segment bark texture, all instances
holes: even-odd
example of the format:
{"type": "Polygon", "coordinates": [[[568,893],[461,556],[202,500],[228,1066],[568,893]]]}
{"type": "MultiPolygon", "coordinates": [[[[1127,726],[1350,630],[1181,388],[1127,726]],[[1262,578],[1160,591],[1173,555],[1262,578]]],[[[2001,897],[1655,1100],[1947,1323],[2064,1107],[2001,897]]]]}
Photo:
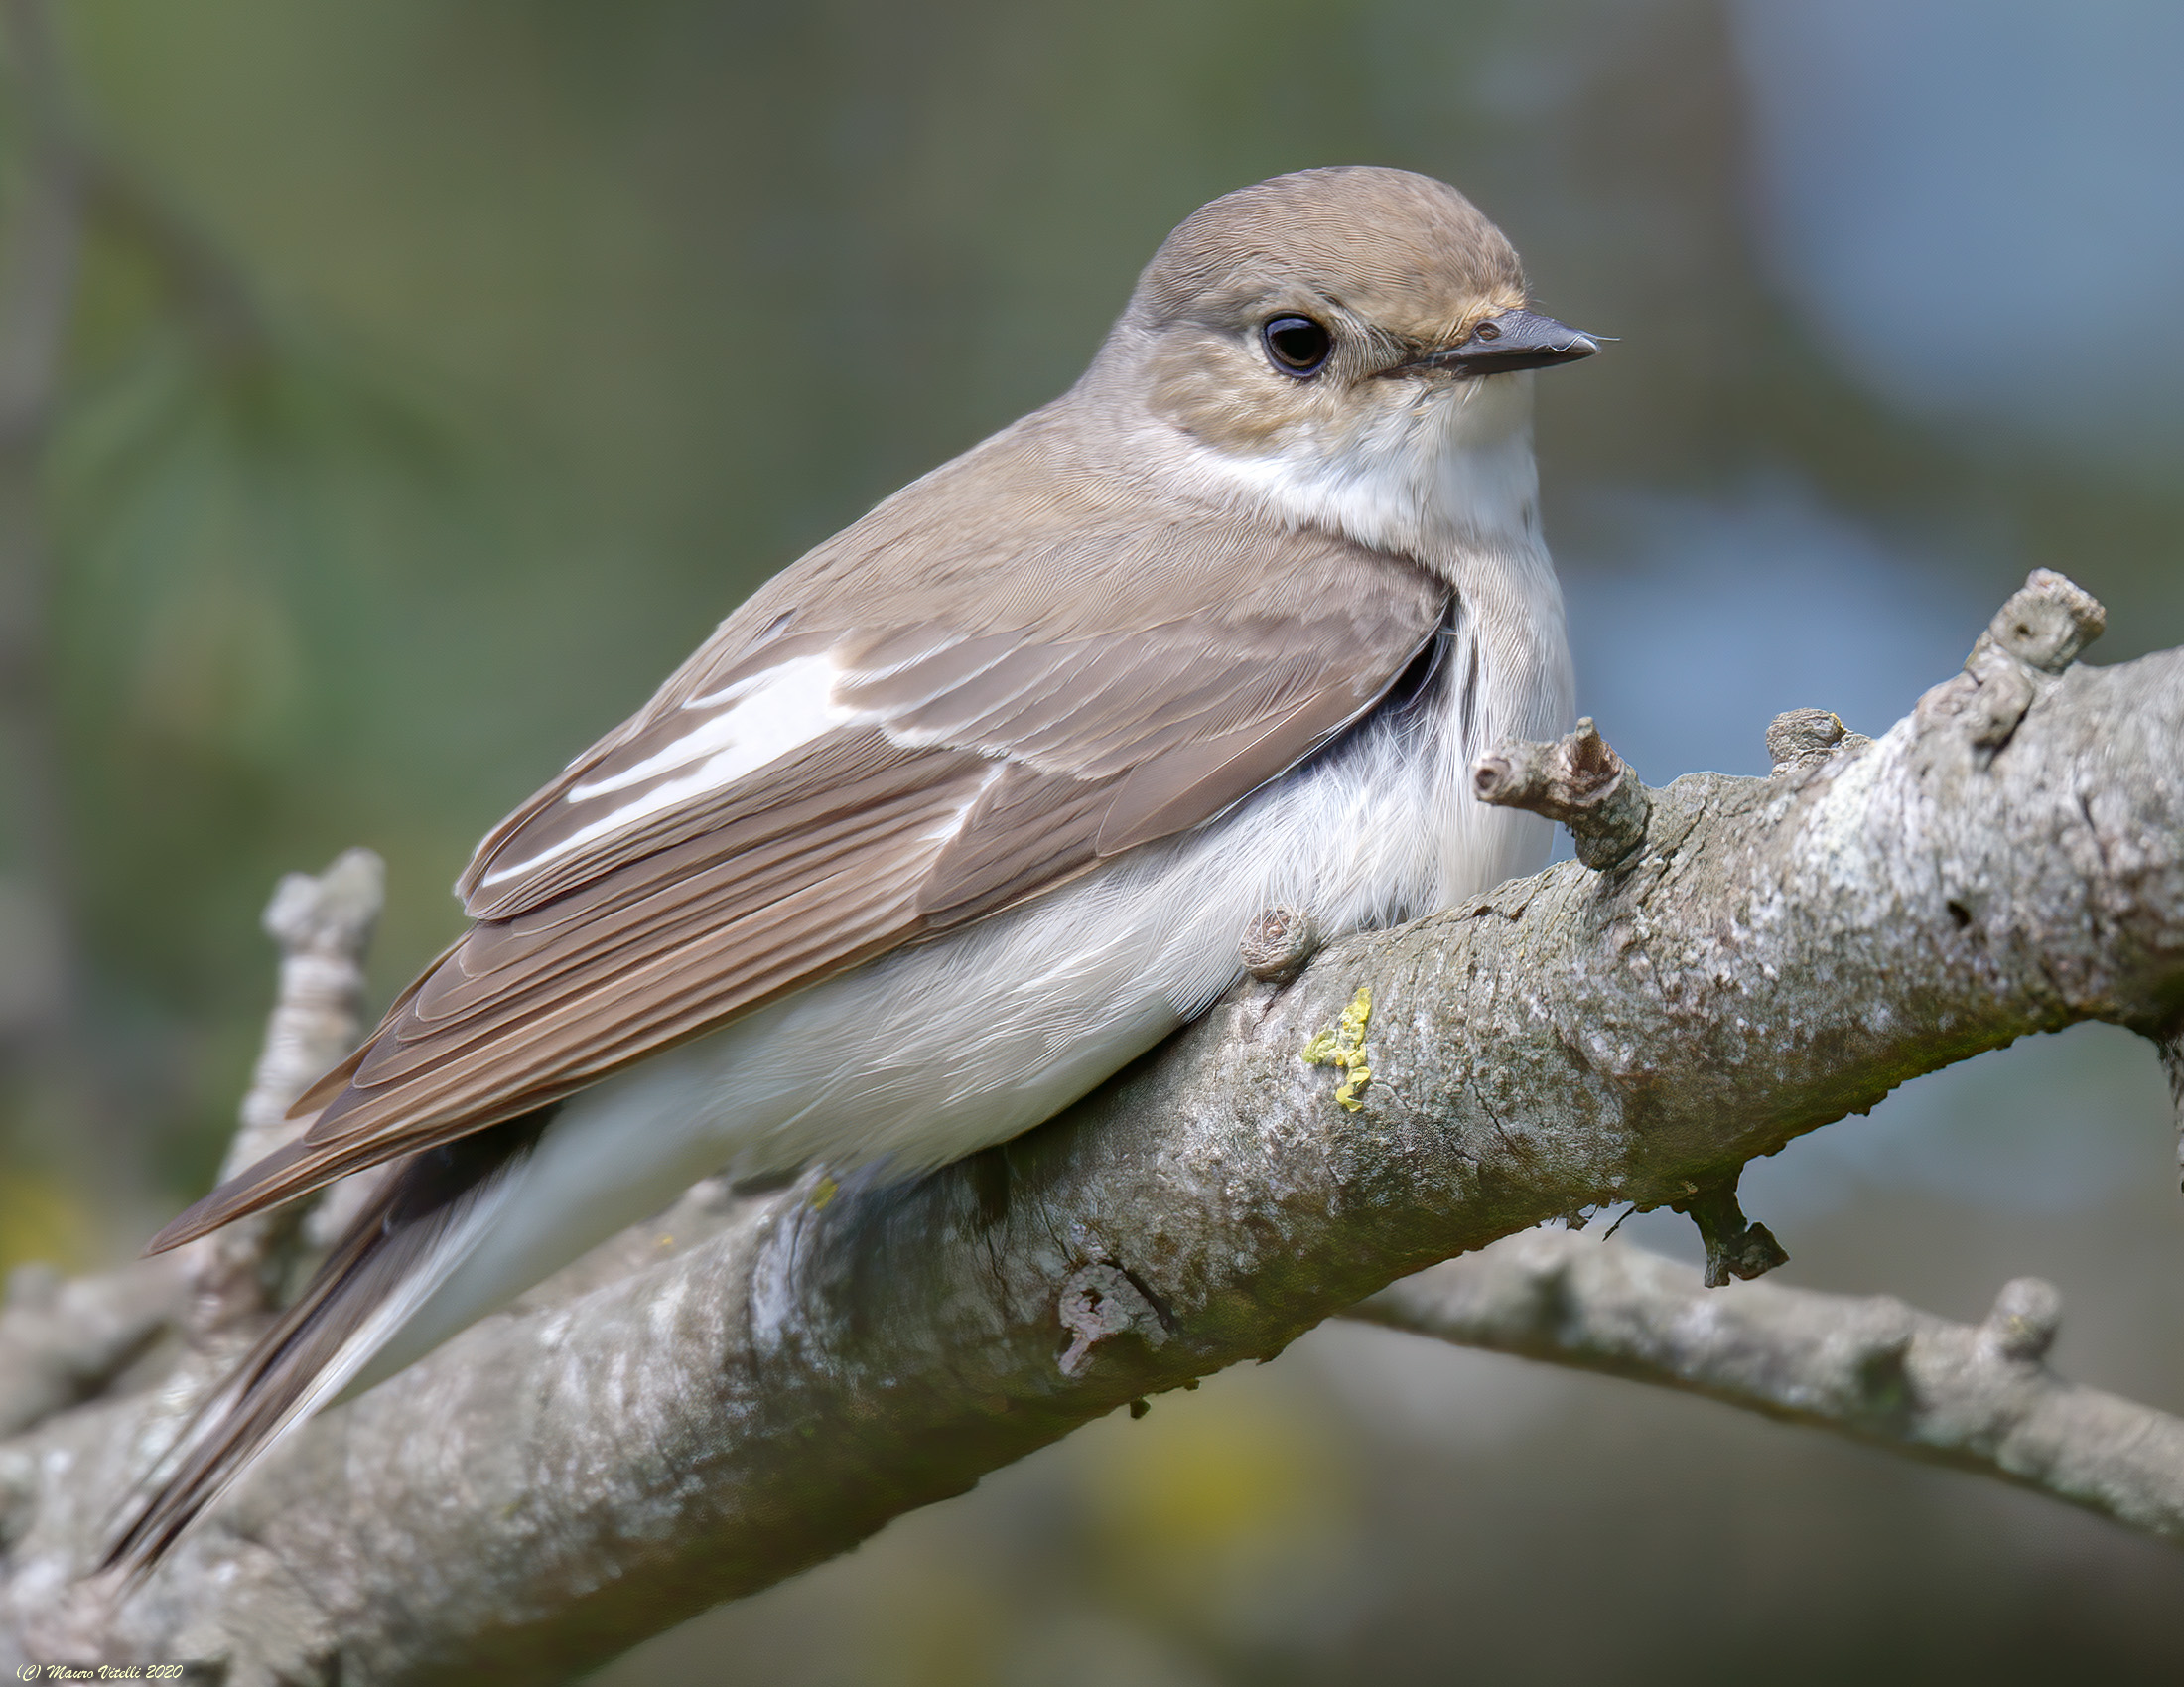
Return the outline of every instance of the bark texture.
{"type": "Polygon", "coordinates": [[[1876,743],[1792,725],[1774,777],[1694,776],[1629,796],[1588,747],[1511,749],[1512,800],[1544,800],[1561,765],[1601,800],[1571,811],[1643,835],[1604,872],[1570,862],[1409,927],[1332,944],[1291,981],[1250,981],[1187,1032],[1046,1127],[906,1188],[837,1187],[816,1171],[793,1188],[743,1197],[704,1186],[669,1214],[313,1429],[225,1504],[131,1598],[73,1585],[122,1489],[140,1477],[223,1354],[217,1331],[155,1388],[76,1406],[0,1448],[0,1660],[218,1658],[232,1681],[560,1679],[709,1605],[767,1586],[1130,1400],[1282,1348],[1304,1330],[1417,1270],[1550,1219],[1622,1202],[1719,1212],[1744,1161],[1877,1100],[1906,1078],[2029,1034],[2096,1017],[2172,1040],[2184,1015],[2184,652],[2101,670],[2067,666],[2099,611],[2057,576],[2040,576],[1998,616],[1966,667],[1876,743]],[[1331,1036],[1358,1044],[1347,1074],[1299,1058],[1331,1036]],[[1363,1064],[1354,1112],[1335,1096],[1363,1064]]]}
{"type": "Polygon", "coordinates": [[[2063,1379],[2044,1363],[2062,1318],[2061,1294],[2042,1279],[2020,1278],[2003,1285],[1985,1322],[1969,1327],[1917,1311],[1892,1297],[1845,1297],[1760,1284],[1724,1295],[1708,1289],[1692,1269],[1633,1248],[1565,1232],[1541,1231],[1510,1238],[1393,1285],[1346,1315],[1362,1322],[1703,1395],[1780,1419],[1825,1428],[1924,1460],[1994,1476],[2056,1495],[2162,1538],[2184,1540],[2184,1419],[2063,1379]]]}

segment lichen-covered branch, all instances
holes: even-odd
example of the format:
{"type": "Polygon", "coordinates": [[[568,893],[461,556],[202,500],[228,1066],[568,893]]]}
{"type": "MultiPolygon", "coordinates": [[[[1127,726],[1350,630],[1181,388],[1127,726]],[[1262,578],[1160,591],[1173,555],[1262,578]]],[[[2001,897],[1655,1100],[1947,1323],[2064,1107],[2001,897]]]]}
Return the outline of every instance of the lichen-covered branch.
{"type": "Polygon", "coordinates": [[[1451,1341],[1684,1390],[1790,1421],[1826,1428],[1915,1457],[1999,1476],[2064,1498],[2164,1538],[2184,1541],[2184,1419],[2064,1380],[2043,1362],[2061,1318],[2061,1296],[2047,1283],[2026,1277],[2005,1284],[1981,1326],[1964,1326],[1917,1311],[1890,1297],[1847,1297],[1757,1284],[1725,1294],[1706,1289],[1691,1268],[1623,1245],[1565,1232],[1541,1231],[1511,1238],[1394,1285],[1353,1308],[1347,1317],[1451,1341]]]}
{"type": "MultiPolygon", "coordinates": [[[[109,1509],[171,1435],[188,1388],[80,1406],[0,1450],[0,1494],[16,1483],[0,1612],[35,1656],[90,1633],[116,1658],[218,1657],[230,1679],[558,1679],[711,1604],[769,1585],[1125,1402],[1282,1347],[1304,1330],[1414,1271],[1550,1219],[1614,1202],[1706,1206],[1747,1159],[1876,1100],[1906,1078],[2027,1034],[2097,1017],[2159,1036],[2184,1012],[2184,653],[2100,670],[2065,665],[2089,619],[2066,582],[2035,577],[1956,675],[1879,741],[1797,742],[1769,779],[1694,775],[1645,795],[1641,835],[1602,872],[1571,862],[1403,929],[1332,943],[1284,984],[1295,957],[1268,941],[1268,970],[1156,1054],[1039,1131],[903,1189],[807,1182],[747,1199],[686,1200],[652,1238],[624,1237],[613,1276],[583,1270],[317,1425],[224,1505],[125,1604],[98,1610],[68,1584],[95,1553],[109,1509]],[[1349,1008],[1357,1047],[1344,1073],[1299,1058],[1349,1008]],[[1344,1109],[1335,1092],[1360,1063],[1373,1074],[1344,1109]]],[[[1612,796],[1593,760],[1563,770],[1542,750],[1543,791],[1566,773],[1612,796]]]]}

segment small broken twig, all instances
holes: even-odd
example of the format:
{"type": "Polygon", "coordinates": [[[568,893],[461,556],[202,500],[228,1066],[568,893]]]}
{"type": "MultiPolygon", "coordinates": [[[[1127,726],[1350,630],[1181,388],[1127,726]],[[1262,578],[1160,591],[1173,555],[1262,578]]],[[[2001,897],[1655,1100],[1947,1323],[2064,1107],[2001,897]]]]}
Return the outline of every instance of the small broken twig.
{"type": "MultiPolygon", "coordinates": [[[[240,1221],[180,1255],[143,1260],[113,1272],[67,1282],[41,1265],[18,1268],[0,1314],[0,1437],[14,1435],[96,1393],[185,1314],[193,1334],[209,1335],[268,1305],[272,1264],[299,1222],[294,1208],[240,1221]]],[[[317,879],[293,874],[283,880],[265,914],[265,925],[283,949],[277,997],[223,1177],[270,1151],[298,1127],[284,1116],[297,1095],[352,1047],[358,1034],[363,985],[361,957],[382,901],[383,867],[372,852],[351,849],[317,879]]]]}
{"type": "Polygon", "coordinates": [[[2106,608],[2067,577],[2046,569],[2034,569],[2023,587],[2008,599],[1977,640],[1962,672],[1932,689],[1919,701],[1916,718],[1922,721],[1956,718],[1965,723],[1979,766],[1985,766],[2009,741],[2044,686],[2069,668],[2083,648],[2106,630],[2106,608]]]}
{"type": "Polygon", "coordinates": [[[1590,716],[1579,720],[1575,732],[1553,744],[1508,740],[1473,766],[1473,789],[1478,799],[1494,805],[1522,808],[1567,825],[1573,836],[1576,858],[1585,866],[1604,871],[1622,864],[1643,845],[1652,805],[1645,787],[1628,766],[1599,735],[1590,716]]]}
{"type": "MultiPolygon", "coordinates": [[[[211,1334],[268,1305],[277,1257],[294,1235],[298,1215],[293,1208],[241,1221],[190,1248],[91,1277],[65,1282],[49,1267],[28,1264],[12,1274],[0,1316],[0,1438],[15,1435],[95,1394],[185,1316],[194,1335],[211,1334]]],[[[223,1177],[272,1150],[299,1126],[285,1118],[293,1099],[357,1041],[363,987],[361,958],[382,901],[383,867],[370,851],[350,850],[318,878],[290,874],[277,888],[264,922],[283,950],[277,997],[223,1177]]]]}
{"type": "Polygon", "coordinates": [[[1731,1279],[1752,1280],[1788,1262],[1789,1256],[1765,1226],[1746,1220],[1737,1197],[1738,1173],[1724,1180],[1697,1189],[1688,1198],[1670,1203],[1672,1210],[1691,1216],[1707,1251],[1705,1282],[1707,1288],[1724,1287],[1731,1279]]]}
{"type": "Polygon", "coordinates": [[[2106,607],[2065,575],[2043,568],[2032,570],[2025,585],[1998,610],[1966,664],[1970,670],[1988,647],[2005,650],[2016,659],[2049,675],[2061,675],[2076,659],[2083,649],[2106,631],[2106,607]]]}

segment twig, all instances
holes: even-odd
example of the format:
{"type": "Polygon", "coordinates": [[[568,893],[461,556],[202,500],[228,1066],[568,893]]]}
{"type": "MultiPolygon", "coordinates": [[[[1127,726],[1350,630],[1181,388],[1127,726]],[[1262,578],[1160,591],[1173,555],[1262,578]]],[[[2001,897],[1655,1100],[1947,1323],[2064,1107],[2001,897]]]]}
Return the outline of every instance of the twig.
{"type": "MultiPolygon", "coordinates": [[[[262,918],[281,951],[278,988],[261,1052],[219,1176],[230,1177],[287,1142],[304,1126],[286,1115],[297,1097],[354,1047],[360,1035],[364,987],[363,960],[383,900],[384,864],[369,850],[351,849],[317,877],[291,873],[282,880],[262,918]]],[[[187,1249],[196,1299],[191,1319],[193,1333],[204,1336],[268,1308],[297,1240],[308,1206],[293,1204],[232,1223],[187,1249]]]]}
{"type": "Polygon", "coordinates": [[[2004,1285],[1983,1325],[1959,1325],[1912,1309],[1890,1297],[1848,1297],[1757,1284],[1722,1291],[1706,1289],[1692,1269],[1631,1247],[1544,1230],[1517,1236],[1393,1285],[1345,1315],[1362,1322],[1689,1392],[1887,1447],[1926,1460],[2005,1477],[2167,1539],[2184,1541],[2184,1420],[2060,1378],[2044,1361],[2061,1320],[2061,1298],[2049,1284],[2028,1277],[2004,1285]]]}
{"type": "Polygon", "coordinates": [[[1590,716],[1580,720],[1574,732],[1553,745],[1513,739],[1478,761],[1473,772],[1473,794],[1492,805],[1523,808],[1569,826],[1579,862],[1594,869],[1612,869],[1631,857],[1644,843],[1652,805],[1645,785],[1598,733],[1590,716]]]}

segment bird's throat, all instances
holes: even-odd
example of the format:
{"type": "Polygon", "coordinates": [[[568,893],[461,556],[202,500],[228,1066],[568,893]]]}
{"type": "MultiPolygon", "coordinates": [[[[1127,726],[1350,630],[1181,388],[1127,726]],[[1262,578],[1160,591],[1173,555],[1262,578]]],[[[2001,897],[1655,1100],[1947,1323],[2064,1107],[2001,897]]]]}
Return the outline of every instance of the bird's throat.
{"type": "Polygon", "coordinates": [[[1192,492],[1270,511],[1289,525],[1321,527],[1373,548],[1410,556],[1452,576],[1465,557],[1539,552],[1538,480],[1532,451],[1530,373],[1437,383],[1409,402],[1363,418],[1339,434],[1299,433],[1264,453],[1245,454],[1194,444],[1187,453],[1186,474],[1192,492]]]}

